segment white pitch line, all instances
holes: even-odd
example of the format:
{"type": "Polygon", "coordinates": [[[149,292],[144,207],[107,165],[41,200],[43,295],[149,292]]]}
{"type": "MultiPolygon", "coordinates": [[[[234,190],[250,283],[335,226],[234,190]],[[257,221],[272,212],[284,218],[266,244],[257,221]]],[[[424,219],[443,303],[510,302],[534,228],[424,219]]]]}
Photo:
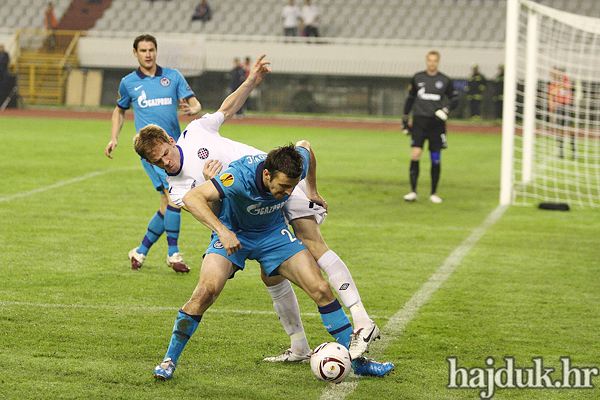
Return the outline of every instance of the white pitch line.
{"type": "Polygon", "coordinates": [[[127,168],[113,169],[108,170],[95,172],[71,179],[69,180],[58,182],[54,184],[36,189],[25,192],[23,192],[4,197],[0,197],[0,202],[9,201],[14,199],[28,196],[42,192],[60,187],[85,180],[91,178],[109,173],[120,171],[130,170],[134,169],[138,169],[141,167],[125,167],[127,168]]]}
{"type": "MultiPolygon", "coordinates": [[[[4,301],[0,300],[0,306],[15,306],[26,307],[49,308],[72,308],[108,310],[126,310],[155,311],[159,312],[164,311],[169,311],[176,312],[179,307],[136,306],[138,307],[126,306],[100,305],[86,304],[71,304],[49,303],[20,302],[18,301],[4,301]]],[[[209,308],[206,313],[210,313],[227,314],[225,313],[242,314],[271,315],[276,315],[275,311],[242,310],[236,309],[221,309],[209,308]]],[[[301,313],[301,316],[316,317],[320,317],[321,313],[308,313],[301,313]]],[[[373,316],[373,318],[386,318],[379,316],[373,316]]]]}
{"type": "MultiPolygon", "coordinates": [[[[74,308],[108,310],[129,310],[152,311],[169,311],[176,312],[179,307],[164,307],[150,306],[152,307],[140,306],[135,307],[129,306],[122,306],[83,304],[71,304],[49,303],[20,302],[16,301],[0,301],[0,306],[15,306],[26,307],[49,308],[74,308]]],[[[242,310],[216,310],[210,309],[206,312],[225,313],[254,314],[275,314],[275,311],[264,311],[242,310]]],[[[315,313],[304,313],[303,315],[318,316],[321,314],[315,313]]]]}
{"type": "MultiPolygon", "coordinates": [[[[430,298],[452,274],[465,256],[483,236],[487,230],[499,220],[508,206],[498,206],[486,219],[481,225],[474,229],[470,236],[459,245],[420,289],[412,297],[388,322],[382,329],[382,337],[375,347],[368,354],[376,359],[381,357],[387,348],[404,330],[408,324],[415,316],[420,308],[427,303],[430,298]]],[[[336,385],[330,384],[323,391],[321,400],[339,400],[354,392],[359,382],[359,377],[352,374],[345,381],[336,385]]]]}

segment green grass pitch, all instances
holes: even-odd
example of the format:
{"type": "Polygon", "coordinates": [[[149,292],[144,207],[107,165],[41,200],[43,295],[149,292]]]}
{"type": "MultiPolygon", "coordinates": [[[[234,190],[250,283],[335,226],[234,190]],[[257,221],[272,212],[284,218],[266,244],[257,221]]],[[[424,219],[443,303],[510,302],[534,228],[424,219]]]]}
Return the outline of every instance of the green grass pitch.
{"type": "MultiPolygon", "coordinates": [[[[449,357],[456,357],[461,368],[486,367],[485,360],[493,356],[497,368],[504,366],[503,357],[514,357],[516,366],[531,367],[533,358],[543,357],[544,367],[560,368],[560,357],[569,357],[575,367],[600,367],[598,332],[600,324],[600,214],[599,210],[543,211],[530,207],[509,207],[460,260],[454,271],[401,330],[386,331],[384,327],[498,206],[501,136],[449,133],[449,148],[443,152],[439,194],[445,201],[438,206],[427,202],[430,182],[427,152],[421,162],[420,201],[413,204],[401,200],[408,189],[409,139],[397,132],[224,125],[221,134],[265,150],[302,139],[310,140],[317,156],[319,191],[328,202],[330,213],[321,229],[329,246],[343,258],[352,272],[368,312],[390,340],[374,342],[371,353],[396,365],[394,373],[382,379],[353,377],[337,386],[315,380],[308,365],[273,364],[260,361],[289,347],[289,340],[277,319],[254,261],[226,285],[224,292],[207,313],[182,356],[172,381],[155,383],[151,372],[166,352],[176,312],[187,301],[196,284],[203,252],[209,242],[209,231],[184,212],[179,245],[192,272],[180,276],[165,266],[166,244],[164,237],[152,248],[141,271],[130,271],[126,252],[140,244],[148,221],[160,204],[132,149],[133,123],[126,122],[112,161],[103,154],[110,135],[110,121],[0,117],[2,148],[0,166],[5,176],[0,194],[0,399],[331,399],[478,399],[481,389],[449,389],[449,357]]],[[[495,399],[598,399],[600,377],[594,376],[594,389],[496,389],[495,399]]],[[[312,301],[296,287],[308,340],[313,347],[330,340],[312,301]]]]}

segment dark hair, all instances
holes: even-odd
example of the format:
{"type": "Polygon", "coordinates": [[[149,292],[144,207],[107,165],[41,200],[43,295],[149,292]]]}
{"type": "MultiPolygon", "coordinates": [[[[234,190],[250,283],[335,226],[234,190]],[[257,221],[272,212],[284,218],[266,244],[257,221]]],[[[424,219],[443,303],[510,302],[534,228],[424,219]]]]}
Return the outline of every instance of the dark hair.
{"type": "Polygon", "coordinates": [[[157,49],[157,43],[156,38],[151,35],[147,34],[143,34],[135,38],[133,45],[133,47],[137,52],[137,49],[139,42],[144,41],[152,42],[154,44],[156,49],[157,49]]]}
{"type": "Polygon", "coordinates": [[[303,158],[292,143],[289,143],[288,145],[274,149],[269,152],[265,161],[264,168],[274,175],[278,172],[285,174],[289,178],[295,179],[301,176],[303,171],[303,158]]]}

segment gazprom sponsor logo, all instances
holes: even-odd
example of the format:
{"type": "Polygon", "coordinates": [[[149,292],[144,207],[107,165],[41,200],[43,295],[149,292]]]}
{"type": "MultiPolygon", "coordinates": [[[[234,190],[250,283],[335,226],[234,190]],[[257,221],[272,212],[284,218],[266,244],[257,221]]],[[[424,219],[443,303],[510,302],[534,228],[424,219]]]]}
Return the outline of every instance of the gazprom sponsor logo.
{"type": "Polygon", "coordinates": [[[262,207],[262,203],[257,203],[250,206],[246,209],[249,214],[254,215],[264,215],[272,213],[280,210],[284,206],[285,202],[284,202],[279,203],[274,205],[262,207]]]}
{"type": "Polygon", "coordinates": [[[167,98],[147,99],[147,97],[145,91],[142,91],[140,96],[139,96],[137,100],[138,104],[141,108],[153,107],[157,106],[172,105],[173,103],[173,99],[171,98],[167,98]]]}

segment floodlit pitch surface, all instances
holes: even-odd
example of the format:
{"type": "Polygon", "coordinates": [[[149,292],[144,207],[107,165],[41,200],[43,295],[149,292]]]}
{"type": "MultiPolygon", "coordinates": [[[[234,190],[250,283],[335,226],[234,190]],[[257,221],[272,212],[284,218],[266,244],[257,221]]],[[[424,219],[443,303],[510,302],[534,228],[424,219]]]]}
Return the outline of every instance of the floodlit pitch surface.
{"type": "MultiPolygon", "coordinates": [[[[0,165],[5,177],[0,194],[0,279],[0,399],[137,399],[160,398],[255,399],[309,399],[332,398],[365,399],[476,399],[483,388],[449,389],[449,357],[456,357],[459,368],[487,368],[486,359],[493,356],[496,369],[504,366],[503,357],[513,357],[518,367],[532,367],[532,358],[543,357],[544,367],[560,368],[560,357],[570,357],[572,366],[600,367],[598,333],[600,322],[600,212],[596,210],[542,211],[532,207],[510,207],[490,224],[485,222],[498,210],[501,136],[450,132],[448,149],[442,153],[442,174],[438,193],[445,201],[437,206],[427,201],[430,183],[428,153],[422,157],[418,203],[405,203],[401,197],[408,191],[409,139],[394,130],[367,130],[225,123],[221,134],[265,150],[304,138],[312,142],[318,161],[319,190],[331,208],[322,230],[329,246],[347,262],[369,313],[382,329],[383,340],[374,343],[371,353],[379,360],[396,363],[395,372],[383,379],[350,377],[338,387],[316,380],[307,364],[273,364],[260,361],[288,349],[289,341],[277,319],[255,262],[248,262],[245,271],[237,274],[208,312],[184,352],[171,382],[154,382],[151,372],[166,352],[177,309],[187,301],[194,287],[210,232],[184,212],[179,246],[192,272],[178,275],[165,265],[166,241],[163,237],[151,250],[142,271],[130,271],[126,252],[138,245],[159,202],[130,145],[134,130],[132,122],[126,122],[112,161],[103,154],[110,132],[109,114],[102,120],[91,120],[0,116],[2,151],[0,165]],[[439,280],[439,273],[449,262],[453,266],[439,280]]],[[[495,399],[597,399],[598,389],[496,389],[495,399]]],[[[330,339],[311,300],[296,287],[308,341],[313,347],[330,339]]]]}

